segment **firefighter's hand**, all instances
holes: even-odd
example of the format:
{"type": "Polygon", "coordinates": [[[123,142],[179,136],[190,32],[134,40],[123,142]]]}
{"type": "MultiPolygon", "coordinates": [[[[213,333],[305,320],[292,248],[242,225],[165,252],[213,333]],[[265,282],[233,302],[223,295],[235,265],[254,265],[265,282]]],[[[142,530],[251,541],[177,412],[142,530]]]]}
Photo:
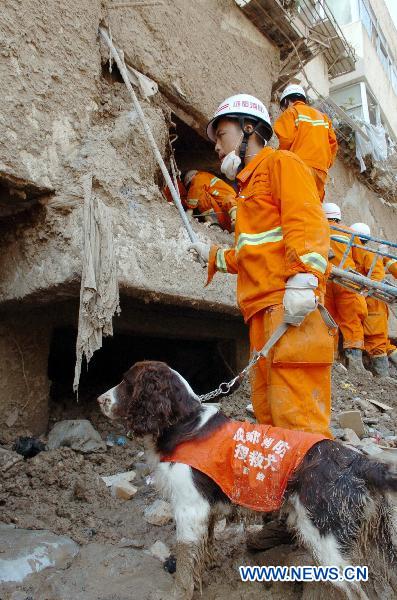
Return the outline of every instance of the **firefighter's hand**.
{"type": "Polygon", "coordinates": [[[208,263],[210,250],[210,245],[202,242],[194,242],[189,245],[188,248],[189,251],[194,250],[198,256],[202,258],[205,262],[206,263],[208,263]]]}
{"type": "Polygon", "coordinates": [[[285,312],[285,320],[291,324],[297,326],[301,324],[306,316],[317,308],[317,299],[315,294],[315,290],[318,285],[318,280],[315,275],[308,273],[300,273],[291,277],[287,280],[285,292],[283,300],[283,304],[285,312]]]}

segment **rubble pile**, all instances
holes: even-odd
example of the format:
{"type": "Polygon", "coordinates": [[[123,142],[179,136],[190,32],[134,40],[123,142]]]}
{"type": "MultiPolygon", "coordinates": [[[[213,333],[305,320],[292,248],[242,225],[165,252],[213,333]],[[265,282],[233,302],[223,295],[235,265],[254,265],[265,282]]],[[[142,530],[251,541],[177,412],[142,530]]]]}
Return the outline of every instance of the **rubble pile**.
{"type": "MultiPolygon", "coordinates": [[[[3,482],[0,492],[1,520],[0,536],[9,541],[17,530],[42,532],[43,536],[59,536],[64,543],[78,543],[79,553],[69,561],[46,565],[18,581],[2,582],[0,570],[0,597],[5,600],[25,599],[40,600],[46,596],[54,600],[66,600],[72,597],[76,600],[125,600],[131,592],[132,586],[139,585],[141,599],[153,600],[160,589],[169,598],[175,567],[175,526],[169,504],[159,497],[153,486],[143,447],[136,440],[130,439],[120,425],[109,422],[99,413],[96,402],[54,407],[51,417],[52,427],[43,450],[31,458],[24,458],[12,449],[13,441],[0,439],[0,469],[3,482]],[[86,440],[77,441],[72,423],[76,429],[99,442],[87,451],[86,440]],[[54,440],[56,432],[68,432],[57,439],[64,444],[49,450],[48,439],[54,440]],[[82,425],[84,416],[87,424],[82,425]]],[[[368,375],[351,375],[340,362],[333,366],[333,395],[332,428],[335,437],[359,447],[368,454],[381,459],[396,460],[397,381],[394,377],[380,380],[368,375]]],[[[211,570],[207,569],[203,579],[203,597],[213,600],[227,597],[231,600],[246,597],[257,600],[263,597],[262,584],[250,584],[248,597],[246,584],[239,581],[238,568],[239,564],[310,564],[310,559],[299,547],[286,546],[255,555],[246,552],[243,522],[223,519],[215,527],[215,557],[211,570]]],[[[246,379],[237,391],[229,396],[217,399],[225,413],[240,420],[253,418],[245,410],[250,401],[250,383],[246,379]]],[[[269,599],[288,598],[296,600],[302,598],[302,587],[285,583],[272,583],[267,590],[269,599]]],[[[383,583],[375,580],[383,598],[389,597],[383,583]]],[[[16,559],[5,551],[1,556],[1,560],[16,559]]]]}

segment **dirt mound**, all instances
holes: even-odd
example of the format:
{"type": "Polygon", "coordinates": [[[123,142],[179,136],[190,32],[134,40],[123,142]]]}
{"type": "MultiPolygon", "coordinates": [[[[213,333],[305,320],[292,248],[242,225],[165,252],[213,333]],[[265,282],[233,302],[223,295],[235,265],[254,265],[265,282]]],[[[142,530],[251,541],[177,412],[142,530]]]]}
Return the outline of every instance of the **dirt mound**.
{"type": "MultiPolygon", "coordinates": [[[[101,453],[83,455],[68,448],[42,452],[32,459],[19,462],[5,472],[0,497],[2,520],[22,528],[45,529],[68,536],[82,545],[81,553],[69,569],[53,573],[51,569],[38,574],[26,584],[8,588],[4,598],[8,600],[16,589],[36,600],[46,597],[56,600],[111,600],[122,600],[133,595],[139,587],[139,597],[145,600],[157,598],[153,590],[162,590],[168,598],[173,575],[166,574],[160,561],[150,556],[150,547],[158,539],[167,545],[172,553],[175,549],[175,526],[173,522],[160,527],[149,525],[144,518],[143,512],[159,496],[146,478],[148,472],[142,446],[130,438],[126,447],[111,446],[101,453]],[[139,490],[132,500],[124,501],[113,498],[100,477],[133,469],[138,473],[134,483],[139,490]],[[124,547],[122,538],[134,539],[134,548],[124,547]]],[[[310,558],[296,547],[286,546],[255,555],[246,552],[244,527],[240,522],[221,522],[216,527],[216,559],[214,567],[204,573],[202,594],[195,592],[194,599],[220,600],[225,598],[259,600],[265,592],[261,583],[246,584],[239,580],[238,565],[266,564],[271,565],[310,564],[310,558]]],[[[337,417],[340,411],[355,408],[360,410],[372,437],[378,433],[383,439],[396,434],[397,400],[397,381],[350,375],[340,364],[333,366],[333,400],[332,421],[335,434],[341,433],[337,417]],[[371,398],[392,405],[392,411],[384,412],[370,403],[371,398]]],[[[88,418],[106,441],[109,433],[126,434],[122,427],[108,421],[99,412],[95,402],[59,403],[52,405],[51,422],[74,418],[88,418]]],[[[246,379],[237,391],[227,397],[217,399],[225,413],[240,420],[251,419],[245,408],[250,401],[250,383],[246,379]]],[[[267,584],[266,595],[272,600],[289,598],[295,600],[308,595],[307,585],[288,583],[267,584]]],[[[374,580],[378,594],[368,591],[370,597],[393,598],[383,581],[374,580]]],[[[321,587],[318,597],[325,594],[321,587]]]]}
{"type": "Polygon", "coordinates": [[[130,440],[126,448],[115,446],[108,448],[107,452],[84,455],[67,448],[42,452],[30,460],[22,461],[4,473],[0,496],[0,504],[2,508],[2,522],[13,523],[18,527],[32,529],[49,529],[55,533],[67,535],[80,544],[86,544],[92,540],[117,542],[123,537],[146,533],[147,527],[142,520],[143,510],[155,495],[153,489],[147,486],[142,468],[142,448],[130,440]],[[113,497],[100,477],[134,469],[137,465],[138,469],[136,480],[139,490],[134,499],[134,510],[131,510],[131,505],[113,497]]]}
{"type": "Polygon", "coordinates": [[[339,363],[335,363],[332,372],[332,424],[336,428],[335,433],[340,434],[338,416],[341,411],[352,410],[360,410],[364,422],[371,437],[377,437],[384,444],[394,446],[394,438],[397,433],[397,379],[393,377],[381,379],[373,377],[370,373],[362,375],[349,372],[339,363]],[[372,400],[386,404],[391,407],[391,411],[385,411],[373,404],[372,400]]]}

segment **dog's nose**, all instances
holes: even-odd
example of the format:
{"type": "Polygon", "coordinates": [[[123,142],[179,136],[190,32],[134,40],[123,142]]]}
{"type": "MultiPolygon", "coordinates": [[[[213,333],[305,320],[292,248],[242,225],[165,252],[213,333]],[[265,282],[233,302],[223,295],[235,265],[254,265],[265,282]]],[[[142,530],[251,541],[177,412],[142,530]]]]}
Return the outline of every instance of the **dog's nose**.
{"type": "Polygon", "coordinates": [[[98,403],[101,405],[103,405],[105,400],[105,394],[100,395],[97,399],[98,403]]]}

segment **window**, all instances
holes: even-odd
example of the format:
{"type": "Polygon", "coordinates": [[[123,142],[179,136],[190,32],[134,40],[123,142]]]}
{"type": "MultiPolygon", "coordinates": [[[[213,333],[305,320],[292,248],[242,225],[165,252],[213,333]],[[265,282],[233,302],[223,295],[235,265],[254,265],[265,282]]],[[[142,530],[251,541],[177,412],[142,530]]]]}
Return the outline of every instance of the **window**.
{"type": "Polygon", "coordinates": [[[376,126],[381,124],[380,113],[380,108],[376,100],[373,95],[369,91],[366,87],[366,91],[368,107],[369,120],[371,124],[376,126]]]}
{"type": "Polygon", "coordinates": [[[377,127],[382,124],[380,107],[376,99],[370,91],[365,83],[363,82],[347,86],[338,90],[331,92],[331,98],[342,108],[346,111],[349,116],[368,122],[377,127]]]}
{"type": "Polygon", "coordinates": [[[360,0],[359,6],[360,14],[360,18],[367,32],[371,40],[372,38],[372,29],[374,29],[370,13],[363,0],[360,0]]]}
{"type": "Polygon", "coordinates": [[[347,86],[331,93],[332,99],[352,117],[356,117],[360,119],[364,118],[362,103],[361,88],[359,83],[353,85],[347,86]]]}
{"type": "Polygon", "coordinates": [[[388,54],[384,44],[382,42],[380,38],[378,38],[377,49],[377,53],[379,57],[383,67],[385,70],[388,75],[389,73],[389,63],[388,54]]]}
{"type": "Polygon", "coordinates": [[[392,65],[391,66],[390,74],[392,86],[395,93],[397,96],[397,71],[396,66],[392,65]]]}

